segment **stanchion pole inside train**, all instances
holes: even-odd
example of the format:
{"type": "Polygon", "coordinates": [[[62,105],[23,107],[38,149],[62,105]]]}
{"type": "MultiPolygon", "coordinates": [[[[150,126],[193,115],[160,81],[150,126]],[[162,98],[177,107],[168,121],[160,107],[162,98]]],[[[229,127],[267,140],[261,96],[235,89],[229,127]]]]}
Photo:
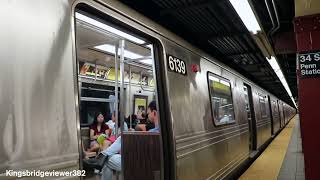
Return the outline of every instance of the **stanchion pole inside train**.
{"type": "Polygon", "coordinates": [[[124,109],[125,111],[124,104],[124,56],[125,40],[120,40],[120,72],[120,104],[120,124],[121,132],[125,131],[124,130],[124,109]]]}
{"type": "Polygon", "coordinates": [[[129,68],[129,94],[128,92],[129,96],[129,111],[130,125],[130,129],[132,129],[132,115],[133,113],[131,109],[132,108],[131,105],[131,77],[132,79],[131,72],[132,74],[131,70],[131,66],[129,65],[128,64],[129,68]]]}
{"type": "Polygon", "coordinates": [[[118,44],[116,44],[115,47],[115,105],[114,103],[115,107],[115,116],[114,114],[115,118],[115,136],[118,137],[118,117],[119,119],[118,114],[119,111],[118,106],[118,44]]]}

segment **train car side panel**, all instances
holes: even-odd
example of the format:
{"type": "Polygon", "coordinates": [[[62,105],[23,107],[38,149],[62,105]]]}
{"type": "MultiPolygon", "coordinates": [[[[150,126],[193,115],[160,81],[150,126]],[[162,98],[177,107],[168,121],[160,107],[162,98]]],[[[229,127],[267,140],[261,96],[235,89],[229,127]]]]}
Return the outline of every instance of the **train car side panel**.
{"type": "Polygon", "coordinates": [[[40,0],[31,0],[29,1],[8,1],[2,2],[2,9],[0,13],[2,18],[1,25],[0,35],[1,39],[0,45],[1,63],[0,70],[1,74],[0,79],[1,86],[0,91],[0,132],[1,136],[0,141],[0,173],[4,173],[6,169],[18,169],[29,168],[42,169],[52,167],[59,164],[59,168],[65,168],[69,167],[78,168],[78,148],[74,86],[73,58],[72,53],[71,6],[67,0],[46,1],[40,0]]]}
{"type": "Polygon", "coordinates": [[[235,76],[229,72],[224,70],[210,62],[169,41],[163,40],[167,54],[173,55],[186,62],[187,70],[187,77],[178,73],[168,71],[169,97],[172,121],[174,125],[174,132],[176,140],[177,168],[177,175],[178,179],[205,179],[211,177],[221,178],[225,175],[229,173],[236,164],[243,161],[248,155],[248,125],[246,120],[243,90],[243,82],[235,76]],[[236,120],[234,123],[221,126],[214,125],[208,88],[207,76],[208,72],[218,75],[229,80],[232,86],[233,104],[236,120]],[[191,72],[191,66],[193,64],[200,66],[200,72],[191,72]]]}

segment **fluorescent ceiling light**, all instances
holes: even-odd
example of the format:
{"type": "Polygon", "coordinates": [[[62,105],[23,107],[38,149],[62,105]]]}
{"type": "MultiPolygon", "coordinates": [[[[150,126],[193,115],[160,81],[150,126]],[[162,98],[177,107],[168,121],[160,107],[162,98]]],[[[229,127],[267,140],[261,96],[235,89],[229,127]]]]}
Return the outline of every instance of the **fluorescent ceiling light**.
{"type": "Polygon", "coordinates": [[[268,62],[273,69],[280,80],[280,81],[284,87],[291,99],[295,106],[296,108],[297,106],[292,96],[292,95],[291,91],[283,74],[278,63],[275,58],[275,57],[272,56],[271,59],[266,58],[268,62]]]}
{"type": "Polygon", "coordinates": [[[105,30],[122,37],[138,44],[145,44],[146,42],[142,40],[124,32],[112,27],[98,21],[89,17],[84,15],[77,12],[76,11],[75,16],[76,18],[80,20],[95,26],[105,30]]]}
{"type": "Polygon", "coordinates": [[[152,65],[153,63],[152,64],[152,59],[143,59],[145,60],[140,60],[140,62],[145,64],[152,65]]]}
{"type": "MultiPolygon", "coordinates": [[[[108,44],[102,44],[104,45],[99,45],[94,47],[95,49],[99,49],[99,50],[113,54],[115,54],[115,46],[108,44]]],[[[124,57],[129,59],[133,59],[133,60],[135,59],[144,58],[144,56],[140,55],[130,51],[126,50],[124,50],[124,57]]],[[[139,60],[139,62],[146,64],[150,65],[154,64],[152,63],[152,59],[148,58],[144,59],[139,60]]],[[[120,54],[120,49],[118,49],[118,54],[120,54]]]]}
{"type": "MultiPolygon", "coordinates": [[[[102,44],[104,45],[99,45],[94,47],[94,48],[110,53],[115,54],[115,46],[108,44],[102,44]]],[[[124,50],[124,57],[130,59],[135,59],[142,58],[143,56],[132,52],[127,50],[124,50]]],[[[120,49],[118,49],[118,54],[120,54],[120,49]]]]}
{"type": "Polygon", "coordinates": [[[236,11],[247,28],[250,31],[255,34],[258,32],[256,31],[261,31],[261,29],[258,22],[250,5],[248,1],[249,0],[229,0],[233,7],[236,11]]]}

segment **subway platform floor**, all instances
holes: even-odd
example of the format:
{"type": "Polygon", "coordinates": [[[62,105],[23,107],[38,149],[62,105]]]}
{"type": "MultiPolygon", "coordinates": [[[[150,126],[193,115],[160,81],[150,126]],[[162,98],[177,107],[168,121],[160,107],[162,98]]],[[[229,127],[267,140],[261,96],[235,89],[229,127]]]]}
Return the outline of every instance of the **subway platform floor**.
{"type": "Polygon", "coordinates": [[[304,169],[304,159],[302,151],[300,131],[300,126],[299,117],[297,114],[276,137],[269,145],[265,150],[254,162],[244,173],[239,179],[242,180],[305,180],[304,169]]]}

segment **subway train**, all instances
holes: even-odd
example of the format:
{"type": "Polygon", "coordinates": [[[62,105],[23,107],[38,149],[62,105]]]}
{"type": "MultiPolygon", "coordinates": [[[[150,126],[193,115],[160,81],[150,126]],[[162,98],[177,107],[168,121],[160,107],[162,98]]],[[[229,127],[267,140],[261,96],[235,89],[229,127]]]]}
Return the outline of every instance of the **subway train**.
{"type": "MultiPolygon", "coordinates": [[[[160,120],[160,133],[153,134],[135,131],[122,132],[122,172],[113,174],[121,179],[176,179],[183,180],[206,179],[229,179],[264,147],[289,121],[296,113],[296,109],[292,107],[232,69],[224,65],[214,58],[190,44],[171,32],[116,0],[31,0],[27,1],[2,1],[0,40],[0,53],[1,57],[0,72],[0,162],[0,177],[9,178],[7,170],[51,170],[62,171],[83,169],[82,158],[90,140],[88,132],[97,112],[102,112],[107,120],[112,112],[121,112],[117,119],[123,126],[125,121],[124,117],[146,111],[149,102],[155,100],[157,104],[157,114],[160,120]]],[[[76,178],[89,179],[94,176],[99,176],[98,172],[85,172],[85,177],[72,176],[51,178],[76,178]]],[[[131,129],[135,127],[130,118],[126,122],[131,129]]]]}

